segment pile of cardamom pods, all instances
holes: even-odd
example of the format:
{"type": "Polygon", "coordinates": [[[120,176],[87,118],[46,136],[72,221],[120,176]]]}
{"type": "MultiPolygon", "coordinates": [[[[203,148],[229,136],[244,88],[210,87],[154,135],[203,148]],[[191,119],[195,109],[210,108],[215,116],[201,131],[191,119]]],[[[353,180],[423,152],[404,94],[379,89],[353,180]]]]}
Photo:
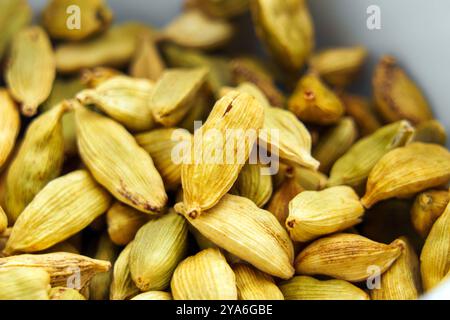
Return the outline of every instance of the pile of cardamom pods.
{"type": "Polygon", "coordinates": [[[26,0],[0,0],[0,59],[2,63],[0,100],[0,299],[184,300],[351,299],[416,299],[450,277],[450,159],[444,126],[435,118],[424,94],[392,56],[382,57],[373,74],[373,98],[352,94],[349,87],[357,78],[369,52],[363,46],[315,49],[314,24],[305,0],[187,0],[179,16],[160,29],[141,22],[113,23],[113,13],[105,0],[49,0],[41,13],[33,13],[26,0]],[[238,46],[249,32],[238,29],[249,19],[267,55],[266,59],[238,46]],[[265,150],[274,162],[252,161],[251,153],[258,148],[265,150]],[[237,148],[227,134],[230,130],[249,133],[237,148]],[[224,150],[242,161],[208,161],[208,155],[220,160],[224,150]]]}

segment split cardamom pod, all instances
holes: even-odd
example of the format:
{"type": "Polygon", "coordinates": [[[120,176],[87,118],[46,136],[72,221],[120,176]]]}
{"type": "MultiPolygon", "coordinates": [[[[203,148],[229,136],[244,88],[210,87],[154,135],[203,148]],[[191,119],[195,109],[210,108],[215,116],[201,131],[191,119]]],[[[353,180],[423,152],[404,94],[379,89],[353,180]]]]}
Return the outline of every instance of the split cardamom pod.
{"type": "Polygon", "coordinates": [[[18,135],[20,130],[20,122],[21,124],[18,108],[6,89],[0,87],[0,113],[3,115],[0,118],[0,169],[1,169],[9,157],[14,148],[16,141],[18,135]]]}
{"type": "Polygon", "coordinates": [[[77,140],[80,155],[85,165],[89,168],[96,180],[112,193],[118,200],[135,208],[140,211],[148,213],[160,212],[164,207],[167,201],[167,197],[161,177],[155,167],[149,154],[138,145],[133,137],[123,126],[108,118],[89,110],[75,102],[75,113],[77,129],[77,140]]]}
{"type": "Polygon", "coordinates": [[[444,212],[450,200],[450,194],[448,190],[427,190],[417,195],[414,201],[414,203],[411,209],[411,220],[416,232],[420,234],[423,239],[427,237],[432,227],[435,222],[444,212]]]}
{"type": "Polygon", "coordinates": [[[49,274],[44,269],[33,269],[16,267],[18,268],[0,269],[0,300],[49,300],[50,280],[49,274]]]}

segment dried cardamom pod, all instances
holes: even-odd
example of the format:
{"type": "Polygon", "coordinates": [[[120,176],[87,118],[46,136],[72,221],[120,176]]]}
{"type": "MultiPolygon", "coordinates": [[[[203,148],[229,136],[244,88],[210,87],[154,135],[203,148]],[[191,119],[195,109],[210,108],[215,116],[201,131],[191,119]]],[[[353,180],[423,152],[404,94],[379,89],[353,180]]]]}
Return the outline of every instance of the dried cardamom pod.
{"type": "Polygon", "coordinates": [[[239,300],[285,300],[280,290],[276,285],[272,277],[248,265],[240,263],[232,267],[236,277],[236,282],[239,300]]]}
{"type": "Polygon", "coordinates": [[[407,197],[424,190],[446,184],[450,181],[450,152],[445,148],[438,145],[415,142],[408,145],[391,151],[381,158],[371,171],[367,182],[366,193],[361,201],[364,206],[368,208],[379,201],[391,198],[400,197],[407,197]]]}
{"type": "Polygon", "coordinates": [[[320,137],[318,144],[314,147],[312,155],[316,159],[321,163],[319,168],[321,172],[328,173],[333,165],[342,155],[346,153],[356,140],[358,136],[358,131],[355,123],[351,117],[344,117],[332,128],[329,129],[324,135],[320,137]]]}
{"type": "MultiPolygon", "coordinates": [[[[81,81],[86,87],[91,89],[95,88],[104,82],[108,80],[117,76],[124,75],[119,71],[109,67],[95,67],[88,69],[83,69],[81,72],[81,81]]],[[[80,91],[82,90],[78,90],[77,93],[80,91]]]]}
{"type": "Polygon", "coordinates": [[[248,262],[260,270],[271,275],[285,279],[291,278],[294,271],[292,266],[293,256],[293,246],[286,231],[271,213],[256,206],[251,200],[242,197],[226,194],[219,203],[195,219],[191,218],[184,208],[182,202],[176,205],[175,210],[183,214],[194,228],[215,244],[241,259],[248,262]]]}
{"type": "Polygon", "coordinates": [[[103,0],[53,0],[48,2],[42,13],[42,21],[44,26],[52,38],[74,41],[85,39],[106,29],[112,21],[113,15],[112,11],[103,0]],[[74,13],[73,6],[76,6],[79,20],[79,27],[75,28],[69,28],[68,26],[74,23],[69,15],[74,13]]]}
{"type": "Polygon", "coordinates": [[[438,218],[442,215],[450,200],[450,195],[448,190],[429,190],[418,194],[415,199],[414,203],[411,209],[411,220],[416,232],[420,234],[422,238],[426,238],[433,225],[438,218]]]}
{"type": "Polygon", "coordinates": [[[97,217],[108,209],[110,202],[110,195],[96,183],[88,172],[84,170],[78,170],[56,179],[48,183],[34,198],[21,214],[15,223],[10,237],[4,251],[8,254],[16,252],[32,252],[44,250],[60,242],[77,233],[86,227],[97,217]]]}
{"type": "Polygon", "coordinates": [[[33,116],[37,111],[39,105],[47,99],[51,92],[56,70],[55,69],[55,58],[49,38],[43,29],[37,25],[20,30],[14,37],[12,41],[10,54],[7,62],[5,74],[5,79],[11,94],[21,105],[21,112],[26,116],[33,116]]]}
{"type": "Polygon", "coordinates": [[[187,258],[177,265],[171,281],[171,289],[174,300],[237,300],[238,295],[237,292],[235,275],[233,271],[226,261],[219,249],[210,248],[202,251],[193,256],[187,258]]]}
{"type": "Polygon", "coordinates": [[[86,300],[86,298],[77,290],[72,288],[60,287],[53,287],[55,288],[51,288],[49,292],[49,296],[50,300],[86,300]]]}
{"type": "Polygon", "coordinates": [[[384,274],[380,278],[380,288],[375,288],[370,291],[371,298],[374,300],[417,300],[421,291],[421,281],[420,276],[419,261],[414,249],[405,237],[401,237],[399,241],[403,242],[404,250],[400,256],[384,274]]]}
{"type": "Polygon", "coordinates": [[[0,300],[49,300],[48,293],[50,289],[50,278],[48,273],[44,270],[40,269],[18,268],[9,268],[8,270],[0,269],[0,300]]]}
{"type": "Polygon", "coordinates": [[[249,8],[249,4],[250,0],[198,0],[198,6],[207,13],[207,14],[216,18],[232,18],[240,15],[246,12],[249,8]]]}
{"type": "Polygon", "coordinates": [[[162,49],[165,57],[171,67],[178,68],[194,68],[203,67],[208,69],[207,80],[208,85],[217,98],[220,98],[219,91],[222,87],[231,84],[231,73],[229,67],[229,62],[227,58],[215,55],[207,55],[199,51],[191,49],[181,48],[175,45],[167,44],[162,49]]]}
{"type": "Polygon", "coordinates": [[[368,294],[354,285],[344,280],[318,280],[308,276],[297,276],[280,284],[280,288],[286,300],[370,300],[368,294]]]}
{"type": "Polygon", "coordinates": [[[342,47],[326,49],[313,55],[309,62],[310,68],[319,74],[325,81],[334,86],[342,88],[350,84],[354,80],[361,70],[363,65],[366,60],[368,53],[366,48],[362,46],[356,46],[352,47],[342,47]]]}
{"type": "Polygon", "coordinates": [[[240,171],[250,155],[251,150],[257,138],[258,130],[263,127],[264,112],[263,107],[250,95],[233,91],[228,94],[217,102],[203,126],[195,132],[189,155],[182,165],[182,181],[185,211],[192,219],[199,215],[202,211],[211,208],[219,201],[221,197],[229,191],[238,177],[240,171]],[[232,130],[232,134],[226,133],[232,130]]]}
{"type": "Polygon", "coordinates": [[[289,214],[289,202],[297,195],[304,190],[301,186],[295,179],[291,178],[287,178],[274,193],[267,206],[266,205],[266,209],[272,213],[283,226],[285,225],[285,221],[289,214]]]}
{"type": "Polygon", "coordinates": [[[403,69],[399,67],[395,58],[391,56],[383,56],[375,70],[373,78],[373,87],[376,106],[378,111],[386,121],[392,122],[405,119],[416,125],[433,118],[433,116],[428,104],[420,89],[416,85],[408,76],[403,69]]]}
{"type": "Polygon", "coordinates": [[[69,43],[60,45],[56,50],[56,67],[59,73],[73,73],[81,70],[85,68],[92,68],[100,66],[121,67],[127,64],[132,58],[137,46],[138,40],[138,35],[147,32],[151,34],[153,33],[150,27],[137,23],[130,22],[125,24],[115,25],[103,34],[88,41],[77,43],[69,43]]]}
{"type": "Polygon", "coordinates": [[[112,265],[106,261],[97,260],[84,256],[75,254],[59,252],[60,253],[38,254],[26,254],[10,256],[11,257],[0,258],[0,271],[8,270],[16,268],[24,268],[30,270],[44,269],[50,276],[50,283],[53,287],[62,286],[80,289],[84,288],[95,274],[108,271],[112,265]]]}
{"type": "Polygon", "coordinates": [[[167,197],[161,177],[155,167],[151,158],[146,151],[139,147],[132,135],[121,125],[110,119],[93,112],[74,102],[77,130],[77,140],[80,154],[84,163],[91,171],[96,180],[107,189],[120,201],[146,213],[161,212],[167,201],[167,197]]]}
{"type": "Polygon", "coordinates": [[[289,215],[286,221],[286,226],[291,237],[294,241],[307,242],[324,235],[333,233],[343,231],[361,222],[364,213],[364,209],[360,203],[359,198],[353,189],[347,186],[338,186],[319,191],[304,191],[297,195],[289,204],[289,215]]]}
{"type": "Polygon", "coordinates": [[[194,69],[173,69],[165,71],[159,80],[155,85],[154,89],[150,97],[149,105],[156,121],[168,127],[178,124],[189,111],[196,96],[200,90],[206,78],[207,73],[207,69],[203,68],[198,68],[194,69]]]}
{"type": "Polygon", "coordinates": [[[345,110],[343,104],[336,94],[327,87],[315,73],[309,73],[300,79],[294,92],[288,102],[289,110],[293,112],[300,120],[321,125],[327,125],[335,123],[343,116],[345,110]]]}
{"type": "Polygon", "coordinates": [[[285,105],[286,100],[282,92],[277,88],[272,76],[269,71],[265,69],[265,65],[260,61],[255,58],[246,57],[234,58],[230,63],[230,67],[234,82],[238,84],[245,83],[252,83],[257,86],[269,101],[271,106],[282,107],[285,105]]]}
{"type": "Polygon", "coordinates": [[[129,74],[133,77],[146,79],[156,81],[161,77],[163,73],[165,68],[165,64],[158,50],[156,43],[156,39],[148,34],[142,34],[139,39],[139,43],[137,47],[129,68],[129,74]]]}
{"type": "Polygon", "coordinates": [[[331,170],[328,182],[328,186],[344,185],[348,185],[354,188],[358,191],[362,189],[372,169],[382,157],[390,151],[398,147],[402,147],[410,141],[415,129],[410,125],[408,121],[400,121],[395,123],[387,125],[379,129],[371,135],[359,140],[341,157],[335,162],[331,170]]]}
{"type": "Polygon", "coordinates": [[[118,201],[115,201],[113,205],[109,209],[106,214],[107,220],[107,230],[110,238],[114,244],[118,245],[126,245],[131,242],[134,238],[137,231],[149,220],[149,216],[141,212],[118,201]]]}
{"type": "MultiPolygon", "coordinates": [[[[90,291],[89,300],[109,300],[110,292],[109,292],[112,279],[112,268],[108,272],[100,273],[94,276],[91,280],[89,286],[90,291]]],[[[94,258],[100,260],[109,261],[113,266],[118,254],[117,248],[114,244],[110,239],[107,233],[104,233],[100,238],[94,258]]]]}
{"type": "Polygon", "coordinates": [[[361,96],[350,94],[343,93],[339,95],[344,105],[346,114],[354,119],[353,120],[357,123],[359,133],[363,136],[366,136],[374,132],[382,126],[371,104],[367,98],[361,96]]]}
{"type": "Polygon", "coordinates": [[[122,251],[118,257],[114,264],[113,277],[110,289],[110,300],[126,300],[139,293],[139,290],[133,281],[131,277],[129,266],[129,257],[132,246],[132,242],[130,242],[122,251]]]}
{"type": "Polygon", "coordinates": [[[251,200],[259,207],[263,207],[267,203],[271,196],[273,191],[272,186],[272,179],[270,175],[265,175],[261,173],[263,170],[263,166],[259,164],[246,164],[242,169],[237,180],[229,193],[237,195],[247,198],[251,200]]]}
{"type": "Polygon", "coordinates": [[[303,66],[314,47],[314,29],[312,21],[306,1],[302,0],[256,0],[250,2],[250,7],[256,31],[260,39],[267,47],[272,55],[277,59],[280,64],[289,69],[298,70],[303,66]]]}
{"type": "Polygon", "coordinates": [[[171,209],[169,213],[161,217],[150,221],[138,230],[131,249],[129,261],[131,275],[134,282],[141,291],[146,291],[163,290],[167,288],[170,282],[173,272],[178,264],[184,257],[187,251],[187,236],[188,232],[186,220],[171,209]]]}
{"type": "Polygon", "coordinates": [[[8,222],[7,217],[4,211],[0,205],[0,234],[4,232],[7,228],[8,226],[8,222]]]}
{"type": "Polygon", "coordinates": [[[0,88],[0,112],[2,116],[0,118],[0,170],[8,159],[14,148],[18,134],[20,130],[20,117],[18,109],[15,103],[11,97],[6,89],[0,88]]]}
{"type": "Polygon", "coordinates": [[[420,258],[421,264],[421,272],[424,290],[428,291],[437,286],[447,275],[450,269],[450,205],[447,206],[443,214],[437,219],[428,235],[422,250],[420,258]]]}
{"type": "Polygon", "coordinates": [[[447,136],[446,131],[443,125],[439,121],[435,120],[429,120],[423,122],[416,127],[415,133],[413,137],[413,141],[419,142],[439,144],[445,146],[447,140],[447,136]]]}
{"type": "Polygon", "coordinates": [[[381,273],[385,272],[401,254],[403,250],[403,244],[398,241],[395,241],[388,245],[375,242],[360,235],[352,234],[339,233],[315,241],[300,252],[295,261],[295,268],[297,273],[303,275],[324,275],[343,280],[354,282],[359,282],[365,280],[372,275],[370,266],[376,266],[381,273]]]}
{"type": "Polygon", "coordinates": [[[64,159],[64,140],[61,119],[67,109],[66,104],[61,104],[44,113],[35,119],[28,128],[25,136],[17,154],[12,161],[8,171],[5,189],[5,209],[8,215],[10,222],[14,223],[25,208],[42,189],[52,180],[60,175],[64,159]]]}
{"type": "Polygon", "coordinates": [[[170,293],[161,291],[149,291],[137,295],[135,296],[131,299],[129,300],[172,300],[172,296],[170,293]]]}
{"type": "Polygon", "coordinates": [[[151,81],[144,79],[137,79],[125,76],[115,76],[101,83],[94,89],[87,89],[78,93],[76,97],[82,104],[87,105],[92,104],[115,120],[122,124],[128,129],[132,131],[142,131],[152,129],[155,125],[152,112],[150,105],[150,99],[154,86],[151,81]]]}
{"type": "Polygon", "coordinates": [[[143,149],[149,153],[154,162],[155,166],[163,179],[166,190],[176,190],[181,183],[181,164],[174,161],[172,153],[174,149],[185,143],[187,147],[190,145],[192,136],[189,132],[183,129],[171,128],[163,128],[161,129],[157,129],[144,133],[135,136],[137,142],[143,149]]]}
{"type": "Polygon", "coordinates": [[[195,9],[191,9],[186,11],[185,11],[171,22],[163,29],[162,34],[163,38],[183,47],[199,49],[215,49],[227,43],[232,38],[234,31],[232,24],[231,24],[225,20],[216,19],[212,19],[199,10],[195,9]]]}
{"type": "Polygon", "coordinates": [[[279,187],[283,181],[289,178],[294,179],[303,189],[308,190],[321,190],[325,187],[327,183],[328,177],[321,172],[291,164],[290,165],[280,162],[280,167],[278,173],[274,177],[274,186],[279,187]]]}

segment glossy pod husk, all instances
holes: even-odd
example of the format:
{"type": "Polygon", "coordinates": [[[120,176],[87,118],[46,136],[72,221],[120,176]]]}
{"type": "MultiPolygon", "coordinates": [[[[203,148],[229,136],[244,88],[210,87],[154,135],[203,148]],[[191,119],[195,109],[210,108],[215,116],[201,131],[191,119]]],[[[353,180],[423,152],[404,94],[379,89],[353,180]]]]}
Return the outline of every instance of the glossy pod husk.
{"type": "Polygon", "coordinates": [[[76,254],[57,252],[59,253],[39,254],[26,254],[0,258],[0,271],[12,269],[19,267],[31,270],[44,269],[50,276],[50,283],[52,287],[63,286],[81,289],[88,285],[90,280],[95,274],[108,271],[111,266],[110,262],[92,259],[88,257],[76,254]]]}
{"type": "Polygon", "coordinates": [[[16,34],[13,40],[5,74],[5,79],[11,94],[21,105],[21,110],[24,115],[29,116],[33,116],[37,111],[39,105],[47,99],[50,94],[55,76],[55,59],[49,38],[43,29],[37,26],[34,26],[23,29],[16,34]]]}
{"type": "Polygon", "coordinates": [[[285,279],[290,278],[294,272],[292,265],[293,261],[293,246],[286,231],[271,213],[256,206],[251,200],[241,197],[226,194],[218,204],[195,219],[191,218],[184,208],[182,203],[176,205],[175,209],[183,214],[194,228],[214,243],[241,259],[248,262],[260,270],[272,275],[285,279]]]}
{"type": "Polygon", "coordinates": [[[4,251],[10,254],[16,252],[34,252],[46,249],[66,239],[82,230],[87,226],[97,217],[105,212],[110,205],[111,197],[101,186],[97,184],[88,172],[84,170],[78,170],[56,179],[47,184],[30,203],[21,214],[15,223],[10,237],[4,251]]]}
{"type": "Polygon", "coordinates": [[[286,300],[370,300],[368,294],[354,285],[344,280],[318,280],[308,276],[296,276],[290,280],[280,284],[280,288],[286,300]]]}
{"type": "Polygon", "coordinates": [[[193,219],[204,211],[214,206],[231,188],[238,177],[240,171],[250,155],[251,150],[257,138],[258,130],[263,127],[264,112],[263,108],[251,95],[232,91],[217,102],[203,126],[195,132],[192,144],[189,149],[190,154],[184,160],[181,173],[183,192],[184,211],[193,219]],[[222,154],[220,159],[211,153],[215,150],[225,150],[226,154],[222,154]],[[234,129],[235,134],[226,134],[229,129],[234,129]],[[230,151],[229,144],[239,145],[230,151]]]}
{"type": "Polygon", "coordinates": [[[146,291],[163,290],[168,287],[172,274],[179,262],[183,259],[186,254],[187,246],[187,223],[184,218],[171,210],[169,213],[159,218],[150,221],[140,229],[137,233],[132,246],[130,254],[130,270],[132,278],[141,291],[146,291]]]}
{"type": "Polygon", "coordinates": [[[15,147],[16,139],[20,129],[20,117],[19,113],[18,108],[6,89],[0,88],[0,111],[2,115],[0,118],[0,171],[15,147]]]}
{"type": "Polygon", "coordinates": [[[12,223],[16,221],[19,216],[25,208],[33,199],[40,190],[49,182],[60,175],[62,168],[64,157],[64,140],[61,120],[67,108],[63,103],[44,113],[34,120],[28,128],[17,154],[14,158],[8,170],[5,192],[5,208],[12,223]]]}
{"type": "Polygon", "coordinates": [[[124,127],[112,120],[89,110],[82,106],[76,104],[75,111],[77,130],[77,139],[80,155],[84,163],[92,173],[96,180],[112,193],[118,200],[139,210],[146,213],[152,213],[162,211],[167,201],[167,197],[161,177],[155,167],[151,158],[146,151],[139,147],[132,135],[126,131],[124,127]]]}
{"type": "Polygon", "coordinates": [[[365,280],[371,275],[370,270],[370,266],[377,266],[381,274],[388,269],[402,253],[403,245],[399,241],[395,241],[388,245],[372,241],[360,235],[341,233],[319,239],[315,241],[300,252],[295,261],[295,267],[297,274],[306,275],[324,275],[343,280],[354,282],[359,282],[365,280]]]}
{"type": "Polygon", "coordinates": [[[135,284],[132,279],[129,266],[129,258],[132,246],[132,242],[130,242],[122,251],[119,255],[114,264],[113,275],[110,290],[110,300],[123,300],[128,299],[134,296],[140,292],[139,288],[135,284]]]}
{"type": "Polygon", "coordinates": [[[2,270],[0,268],[0,300],[49,300],[50,280],[49,274],[45,270],[39,269],[31,269],[18,267],[2,270]]]}
{"type": "Polygon", "coordinates": [[[220,250],[211,248],[202,251],[193,256],[187,258],[180,263],[175,270],[174,274],[171,281],[171,289],[174,300],[237,300],[238,295],[237,292],[235,275],[233,271],[226,261],[220,250]]]}
{"type": "Polygon", "coordinates": [[[377,163],[370,173],[367,183],[366,193],[361,200],[362,203],[367,209],[379,201],[395,197],[406,197],[427,189],[447,184],[450,180],[450,152],[444,147],[437,145],[420,143],[416,142],[394,150],[388,153],[382,158],[377,163]]]}
{"type": "Polygon", "coordinates": [[[427,190],[417,195],[414,201],[414,203],[411,209],[411,220],[416,232],[420,234],[424,238],[426,238],[434,223],[444,212],[446,207],[450,200],[450,194],[448,190],[427,190]]]}

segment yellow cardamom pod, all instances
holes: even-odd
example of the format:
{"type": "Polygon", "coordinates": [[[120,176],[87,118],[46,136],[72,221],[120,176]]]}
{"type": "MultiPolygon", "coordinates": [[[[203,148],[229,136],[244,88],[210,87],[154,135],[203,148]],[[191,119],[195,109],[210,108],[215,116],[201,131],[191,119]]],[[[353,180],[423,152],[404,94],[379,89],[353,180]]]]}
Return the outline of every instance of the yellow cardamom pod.
{"type": "Polygon", "coordinates": [[[161,77],[164,72],[165,64],[158,50],[154,37],[148,34],[142,34],[139,39],[139,43],[137,47],[129,68],[129,73],[132,77],[137,78],[141,78],[156,81],[161,77]]]}
{"type": "Polygon", "coordinates": [[[162,211],[167,201],[167,197],[161,177],[155,167],[151,158],[146,151],[141,148],[130,133],[122,126],[113,120],[91,111],[75,102],[75,113],[77,129],[77,139],[80,155],[84,163],[90,170],[97,181],[107,189],[120,201],[133,207],[142,212],[151,213],[162,211]]]}
{"type": "Polygon", "coordinates": [[[301,186],[295,179],[291,177],[286,179],[276,191],[275,191],[266,208],[269,211],[276,217],[280,224],[284,226],[287,218],[289,214],[289,202],[297,195],[304,190],[301,186]]]}
{"type": "Polygon", "coordinates": [[[444,212],[446,207],[450,200],[450,195],[448,190],[429,190],[421,193],[416,196],[414,203],[411,209],[411,220],[416,232],[420,234],[422,238],[426,238],[434,223],[444,212]]]}
{"type": "Polygon", "coordinates": [[[130,299],[131,300],[172,300],[172,296],[170,293],[161,291],[148,291],[150,292],[145,292],[137,295],[130,299]]]}
{"type": "Polygon", "coordinates": [[[16,141],[20,128],[20,117],[18,109],[15,103],[11,97],[6,89],[0,88],[0,112],[2,116],[0,118],[0,170],[8,159],[14,148],[16,141]]]}
{"type": "Polygon", "coordinates": [[[49,274],[45,270],[36,268],[34,269],[15,267],[16,268],[0,269],[0,300],[49,300],[50,280],[49,274]]]}
{"type": "Polygon", "coordinates": [[[174,300],[237,300],[237,292],[235,275],[233,271],[226,261],[219,249],[210,248],[202,251],[193,256],[187,258],[177,265],[171,281],[171,289],[174,300]]]}
{"type": "MultiPolygon", "coordinates": [[[[117,76],[123,76],[123,73],[113,68],[107,67],[94,67],[92,68],[88,68],[81,70],[81,80],[82,84],[88,88],[94,89],[102,83],[108,80],[117,76]]],[[[76,92],[77,94],[81,89],[76,92]]]]}
{"type": "Polygon", "coordinates": [[[129,258],[132,246],[132,242],[130,242],[122,251],[119,255],[114,264],[113,276],[110,289],[110,300],[123,300],[128,299],[133,296],[139,293],[139,289],[135,284],[132,279],[130,271],[129,266],[130,259],[129,258]]]}

